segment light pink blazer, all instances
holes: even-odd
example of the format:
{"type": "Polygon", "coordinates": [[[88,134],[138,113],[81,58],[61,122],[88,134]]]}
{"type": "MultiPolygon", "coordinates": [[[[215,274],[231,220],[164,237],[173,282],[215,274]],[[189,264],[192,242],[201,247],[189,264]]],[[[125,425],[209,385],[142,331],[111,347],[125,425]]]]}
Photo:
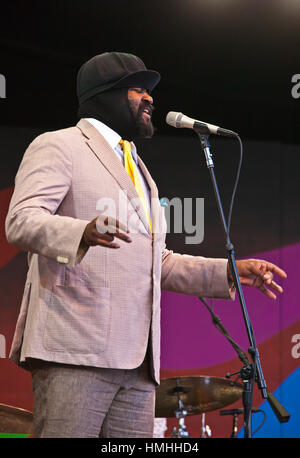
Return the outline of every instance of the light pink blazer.
{"type": "Polygon", "coordinates": [[[139,164],[150,187],[152,202],[153,236],[150,232],[143,208],[131,206],[130,201],[138,195],[120,160],[99,132],[87,120],[80,120],[77,126],[43,134],[36,138],[26,150],[15,180],[15,187],[6,221],[6,232],[8,241],[20,249],[28,252],[29,269],[10,355],[11,359],[20,365],[28,357],[65,363],[113,368],[135,368],[143,362],[149,341],[153,379],[158,383],[160,363],[160,305],[161,289],[198,296],[224,298],[232,298],[228,285],[226,272],[227,260],[198,257],[173,253],[165,248],[166,227],[163,209],[160,205],[157,188],[143,162],[139,159],[139,164]],[[128,212],[135,212],[145,231],[130,234],[133,242],[129,244],[120,241],[120,249],[110,249],[99,246],[80,252],[78,248],[86,225],[97,216],[97,202],[100,197],[111,197],[117,206],[121,190],[126,193],[128,200],[128,212]]]}

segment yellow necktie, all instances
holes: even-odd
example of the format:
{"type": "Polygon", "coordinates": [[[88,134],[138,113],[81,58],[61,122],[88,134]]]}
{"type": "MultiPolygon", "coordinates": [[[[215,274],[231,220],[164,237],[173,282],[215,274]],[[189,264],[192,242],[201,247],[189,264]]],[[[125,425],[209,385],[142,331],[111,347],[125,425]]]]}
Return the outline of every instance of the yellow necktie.
{"type": "Polygon", "coordinates": [[[125,169],[132,180],[134,185],[141,200],[146,214],[148,219],[149,225],[152,232],[152,226],[147,204],[143,190],[141,185],[137,167],[132,157],[131,152],[131,145],[129,141],[125,140],[120,140],[121,145],[124,153],[124,163],[125,169]]]}

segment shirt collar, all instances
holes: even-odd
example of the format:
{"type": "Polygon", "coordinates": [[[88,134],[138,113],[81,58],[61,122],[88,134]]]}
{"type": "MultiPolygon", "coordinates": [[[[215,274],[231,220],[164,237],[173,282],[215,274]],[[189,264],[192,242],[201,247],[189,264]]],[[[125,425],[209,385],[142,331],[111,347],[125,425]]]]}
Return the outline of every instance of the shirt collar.
{"type": "MultiPolygon", "coordinates": [[[[121,136],[116,132],[108,126],[97,119],[93,118],[84,118],[93,125],[103,136],[107,142],[108,142],[112,149],[116,150],[117,148],[118,152],[119,152],[123,153],[122,149],[119,143],[121,139],[121,136]]],[[[134,143],[132,141],[131,143],[131,150],[132,156],[135,162],[138,163],[136,147],[134,143]]]]}

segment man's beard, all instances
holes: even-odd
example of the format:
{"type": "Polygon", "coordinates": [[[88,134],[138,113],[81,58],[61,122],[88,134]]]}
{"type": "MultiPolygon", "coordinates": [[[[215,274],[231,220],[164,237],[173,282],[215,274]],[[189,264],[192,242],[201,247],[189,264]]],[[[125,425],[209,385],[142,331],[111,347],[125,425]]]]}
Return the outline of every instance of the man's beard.
{"type": "Polygon", "coordinates": [[[146,102],[141,102],[138,107],[133,101],[129,100],[129,107],[131,112],[134,119],[137,135],[136,133],[136,137],[145,138],[151,138],[154,133],[154,129],[151,118],[146,121],[143,117],[143,112],[147,107],[151,116],[154,109],[153,105],[146,102]]]}

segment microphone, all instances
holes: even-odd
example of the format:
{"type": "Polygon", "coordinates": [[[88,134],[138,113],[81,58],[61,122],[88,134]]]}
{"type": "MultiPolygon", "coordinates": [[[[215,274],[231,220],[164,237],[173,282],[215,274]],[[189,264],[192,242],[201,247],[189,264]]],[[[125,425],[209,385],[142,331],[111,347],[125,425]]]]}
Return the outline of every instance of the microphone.
{"type": "Polygon", "coordinates": [[[172,111],[167,114],[166,119],[167,124],[174,127],[179,128],[189,128],[194,130],[199,133],[204,134],[211,134],[229,137],[234,138],[238,137],[238,134],[230,130],[225,129],[214,125],[190,118],[182,113],[178,112],[172,112],[172,111]]]}

